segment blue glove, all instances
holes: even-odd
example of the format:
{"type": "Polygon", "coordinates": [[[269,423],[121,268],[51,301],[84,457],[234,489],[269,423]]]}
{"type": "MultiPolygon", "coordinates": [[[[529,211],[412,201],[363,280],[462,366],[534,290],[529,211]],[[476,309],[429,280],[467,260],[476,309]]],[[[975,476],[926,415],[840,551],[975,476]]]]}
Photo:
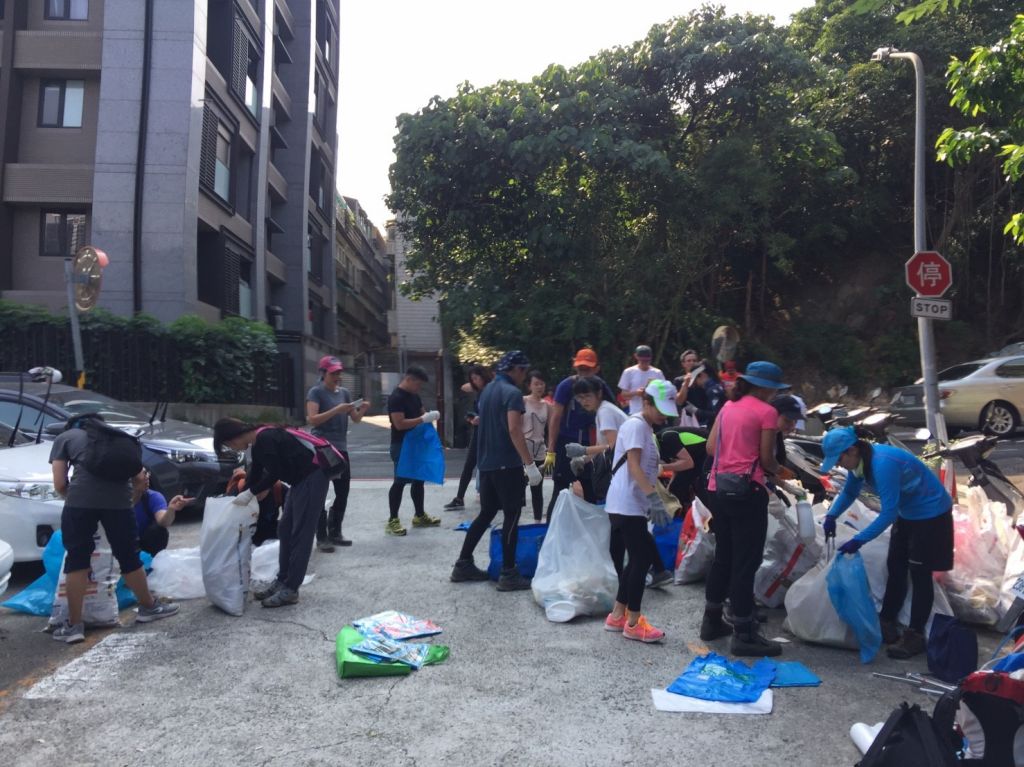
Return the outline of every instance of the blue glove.
{"type": "Polygon", "coordinates": [[[838,548],[838,552],[844,554],[849,554],[851,555],[857,553],[863,544],[863,542],[855,539],[851,539],[838,548]]]}
{"type": "Polygon", "coordinates": [[[836,517],[828,515],[826,515],[822,524],[826,539],[835,537],[836,533],[836,517]]]}

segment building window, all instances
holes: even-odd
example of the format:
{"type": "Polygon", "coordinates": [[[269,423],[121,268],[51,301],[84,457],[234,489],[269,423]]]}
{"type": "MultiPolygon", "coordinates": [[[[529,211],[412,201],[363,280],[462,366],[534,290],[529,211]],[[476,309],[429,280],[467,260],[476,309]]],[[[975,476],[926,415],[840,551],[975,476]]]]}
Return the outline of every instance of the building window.
{"type": "Polygon", "coordinates": [[[253,318],[252,294],[252,267],[250,262],[245,259],[241,259],[239,265],[238,288],[238,312],[240,316],[251,319],[253,318]]]}
{"type": "Polygon", "coordinates": [[[331,23],[324,0],[318,0],[317,7],[316,35],[317,42],[325,61],[328,65],[329,70],[332,66],[332,47],[334,36],[333,24],[331,23]]]}
{"type": "Polygon", "coordinates": [[[311,221],[308,225],[307,236],[307,247],[309,255],[309,265],[308,269],[311,280],[318,285],[322,285],[324,281],[325,239],[319,226],[311,221]]]}
{"type": "Polygon", "coordinates": [[[82,127],[82,120],[84,96],[84,80],[44,80],[40,82],[39,126],[44,127],[77,128],[82,127]]]}
{"type": "Polygon", "coordinates": [[[224,125],[218,125],[215,161],[215,175],[214,192],[226,202],[230,202],[230,182],[231,134],[224,125]]]}
{"type": "Polygon", "coordinates": [[[40,255],[50,257],[72,257],[87,241],[88,215],[82,212],[72,212],[42,211],[41,220],[40,255]]]}
{"type": "Polygon", "coordinates": [[[45,18],[56,20],[88,20],[88,0],[45,0],[45,18]]]}
{"type": "Polygon", "coordinates": [[[310,179],[309,194],[316,204],[318,209],[326,213],[329,193],[329,175],[327,167],[322,160],[318,151],[312,148],[310,160],[310,179]]]}

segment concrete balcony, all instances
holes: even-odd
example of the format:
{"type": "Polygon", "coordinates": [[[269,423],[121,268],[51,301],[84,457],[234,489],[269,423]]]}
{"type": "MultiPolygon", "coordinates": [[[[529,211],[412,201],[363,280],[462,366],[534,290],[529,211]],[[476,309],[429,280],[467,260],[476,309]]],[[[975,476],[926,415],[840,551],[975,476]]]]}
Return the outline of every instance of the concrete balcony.
{"type": "Polygon", "coordinates": [[[97,71],[101,70],[102,54],[102,37],[99,33],[71,30],[30,30],[16,32],[15,39],[14,64],[15,69],[63,73],[71,73],[97,71]]]}
{"type": "Polygon", "coordinates": [[[293,15],[288,6],[286,0],[275,0],[275,6],[278,24],[276,25],[281,35],[286,39],[293,39],[295,24],[293,15]]]}
{"type": "Polygon", "coordinates": [[[292,116],[292,111],[291,99],[278,75],[274,72],[272,82],[272,92],[286,118],[290,120],[292,116]]]}
{"type": "Polygon", "coordinates": [[[272,196],[276,198],[278,202],[287,202],[287,182],[283,176],[273,164],[268,162],[267,171],[268,186],[272,196]]]}
{"type": "Polygon", "coordinates": [[[93,165],[7,163],[4,172],[3,201],[11,203],[69,203],[74,204],[91,203],[93,186],[93,165]]]}
{"type": "Polygon", "coordinates": [[[267,273],[271,275],[283,283],[286,282],[286,268],[284,262],[268,250],[265,253],[266,260],[265,261],[267,273]]]}

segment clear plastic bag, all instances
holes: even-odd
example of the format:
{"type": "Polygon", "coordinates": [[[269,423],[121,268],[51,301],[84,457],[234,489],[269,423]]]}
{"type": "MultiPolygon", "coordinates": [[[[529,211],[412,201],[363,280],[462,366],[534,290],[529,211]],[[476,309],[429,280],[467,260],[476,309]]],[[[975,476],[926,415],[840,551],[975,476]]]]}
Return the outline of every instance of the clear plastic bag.
{"type": "Polygon", "coordinates": [[[199,598],[205,596],[205,592],[199,547],[178,549],[166,549],[158,553],[153,559],[152,570],[148,577],[149,587],[154,594],[177,600],[199,598]]]}
{"type": "Polygon", "coordinates": [[[532,589],[535,600],[544,608],[549,619],[558,622],[567,621],[578,615],[594,615],[612,610],[618,585],[618,579],[609,553],[610,525],[605,510],[576,497],[570,490],[563,490],[557,499],[544,543],[539,554],[537,568],[532,580],[532,589]]]}

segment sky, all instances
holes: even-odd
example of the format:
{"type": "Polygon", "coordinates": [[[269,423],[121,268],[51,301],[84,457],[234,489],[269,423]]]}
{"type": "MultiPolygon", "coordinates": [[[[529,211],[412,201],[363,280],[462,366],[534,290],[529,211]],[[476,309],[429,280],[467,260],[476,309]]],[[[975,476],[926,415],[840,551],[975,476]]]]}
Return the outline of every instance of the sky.
{"type": "MultiPolygon", "coordinates": [[[[413,113],[425,106],[433,96],[450,97],[464,80],[480,88],[502,79],[529,80],[552,63],[573,66],[599,51],[641,39],[653,25],[684,14],[701,5],[701,0],[520,0],[515,3],[499,3],[492,0],[364,0],[360,2],[342,2],[340,42],[338,189],[344,195],[357,198],[375,225],[383,231],[384,222],[393,216],[382,199],[389,193],[388,170],[394,159],[395,118],[402,113],[413,113]]],[[[722,0],[727,12],[768,14],[784,25],[794,11],[813,4],[813,0],[722,0]]]]}

